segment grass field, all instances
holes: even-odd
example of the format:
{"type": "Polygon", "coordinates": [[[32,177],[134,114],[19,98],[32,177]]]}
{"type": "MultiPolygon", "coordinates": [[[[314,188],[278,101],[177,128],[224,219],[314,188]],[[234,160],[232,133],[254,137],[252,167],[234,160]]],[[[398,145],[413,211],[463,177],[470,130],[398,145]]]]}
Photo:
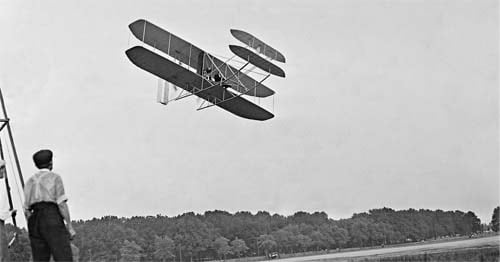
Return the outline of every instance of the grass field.
{"type": "Polygon", "coordinates": [[[319,255],[299,257],[295,257],[276,260],[280,262],[309,261],[351,261],[355,262],[362,261],[372,262],[379,261],[469,261],[499,261],[500,235],[478,238],[453,240],[444,242],[421,243],[410,245],[352,251],[334,253],[319,255]]]}

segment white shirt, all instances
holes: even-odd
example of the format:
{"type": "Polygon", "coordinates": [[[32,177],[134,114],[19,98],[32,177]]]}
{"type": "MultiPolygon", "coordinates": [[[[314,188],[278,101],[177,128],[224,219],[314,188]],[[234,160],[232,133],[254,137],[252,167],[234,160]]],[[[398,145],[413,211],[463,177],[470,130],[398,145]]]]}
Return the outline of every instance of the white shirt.
{"type": "Polygon", "coordinates": [[[25,197],[25,201],[24,208],[29,209],[31,205],[40,202],[52,202],[58,204],[60,204],[68,200],[65,194],[63,183],[61,177],[57,174],[47,169],[40,169],[37,173],[30,178],[27,182],[24,189],[25,197]]]}

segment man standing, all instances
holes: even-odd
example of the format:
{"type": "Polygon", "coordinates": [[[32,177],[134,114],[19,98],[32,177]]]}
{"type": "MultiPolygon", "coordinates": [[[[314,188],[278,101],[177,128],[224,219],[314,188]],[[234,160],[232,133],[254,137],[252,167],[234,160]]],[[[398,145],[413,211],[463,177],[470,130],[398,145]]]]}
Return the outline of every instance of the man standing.
{"type": "Polygon", "coordinates": [[[72,255],[70,241],[74,236],[75,232],[71,223],[67,201],[61,177],[52,171],[53,163],[52,159],[53,155],[50,150],[40,150],[33,155],[34,164],[40,170],[28,180],[24,188],[25,198],[24,208],[28,223],[28,228],[33,257],[33,261],[49,261],[51,254],[55,261],[72,261],[72,255]],[[66,221],[66,226],[63,222],[66,221]]]}
{"type": "MultiPolygon", "coordinates": [[[[7,242],[8,242],[6,234],[5,223],[4,225],[5,220],[9,218],[10,217],[15,216],[16,212],[16,210],[9,210],[9,207],[5,206],[7,202],[3,195],[0,198],[1,203],[0,204],[0,258],[0,262],[9,261],[8,250],[8,246],[7,242]]],[[[5,176],[5,161],[0,159],[0,179],[3,179],[5,176]]]]}

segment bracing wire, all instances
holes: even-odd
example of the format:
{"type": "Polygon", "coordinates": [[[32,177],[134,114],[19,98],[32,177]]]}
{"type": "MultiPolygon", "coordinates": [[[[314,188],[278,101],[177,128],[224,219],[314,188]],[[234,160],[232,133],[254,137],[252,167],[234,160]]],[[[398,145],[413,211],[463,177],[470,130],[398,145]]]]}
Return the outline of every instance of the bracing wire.
{"type": "MultiPolygon", "coordinates": [[[[252,66],[252,67],[246,70],[245,73],[246,74],[247,74],[253,71],[256,67],[257,66],[252,66]]],[[[262,74],[260,75],[264,75],[266,74],[262,74]]]]}
{"type": "MultiPolygon", "coordinates": [[[[226,64],[229,60],[231,60],[236,56],[230,57],[228,57],[216,54],[211,53],[211,55],[212,55],[218,58],[226,60],[226,64]]],[[[243,64],[246,62],[236,61],[237,60],[233,61],[236,63],[243,64]]]]}
{"type": "Polygon", "coordinates": [[[222,58],[226,60],[224,63],[226,64],[230,61],[234,59],[235,55],[231,56],[233,57],[227,58],[222,58]]]}
{"type": "Polygon", "coordinates": [[[275,114],[275,95],[271,96],[273,97],[272,104],[273,113],[275,114]]]}
{"type": "MultiPolygon", "coordinates": [[[[210,54],[217,58],[226,60],[225,64],[226,63],[227,65],[229,61],[242,65],[240,64],[244,64],[247,62],[237,61],[239,60],[234,60],[232,59],[236,56],[230,57],[226,57],[221,55],[215,54],[210,54]]],[[[262,73],[260,73],[253,70],[257,67],[255,66],[253,66],[253,67],[247,70],[246,70],[245,74],[252,73],[258,75],[265,76],[268,74],[262,73]]]]}

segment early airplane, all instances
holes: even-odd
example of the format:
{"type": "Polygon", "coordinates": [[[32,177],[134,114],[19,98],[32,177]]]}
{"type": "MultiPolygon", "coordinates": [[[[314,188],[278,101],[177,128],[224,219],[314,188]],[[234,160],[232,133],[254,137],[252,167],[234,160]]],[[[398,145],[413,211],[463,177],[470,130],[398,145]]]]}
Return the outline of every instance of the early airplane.
{"type": "Polygon", "coordinates": [[[213,106],[217,106],[240,117],[262,121],[274,118],[274,114],[242,97],[245,95],[261,98],[272,96],[275,92],[267,87],[263,83],[270,75],[285,77],[285,72],[270,61],[274,60],[285,63],[285,58],[281,53],[250,34],[240,30],[231,29],[231,34],[238,40],[257,52],[256,53],[244,47],[233,45],[229,46],[231,51],[237,56],[245,61],[243,66],[238,69],[221,60],[173,34],[143,19],[130,23],[129,27],[133,35],[142,42],[162,52],[159,54],[141,46],[135,46],[127,50],[126,54],[130,61],[140,68],[166,81],[164,86],[159,85],[159,102],[166,104],[170,101],[177,100],[194,95],[200,97],[204,101],[198,109],[199,110],[213,106]],[[249,64],[263,71],[266,75],[260,80],[256,80],[242,70],[249,64]],[[181,92],[169,100],[168,93],[168,88],[181,88],[181,92]]]}

